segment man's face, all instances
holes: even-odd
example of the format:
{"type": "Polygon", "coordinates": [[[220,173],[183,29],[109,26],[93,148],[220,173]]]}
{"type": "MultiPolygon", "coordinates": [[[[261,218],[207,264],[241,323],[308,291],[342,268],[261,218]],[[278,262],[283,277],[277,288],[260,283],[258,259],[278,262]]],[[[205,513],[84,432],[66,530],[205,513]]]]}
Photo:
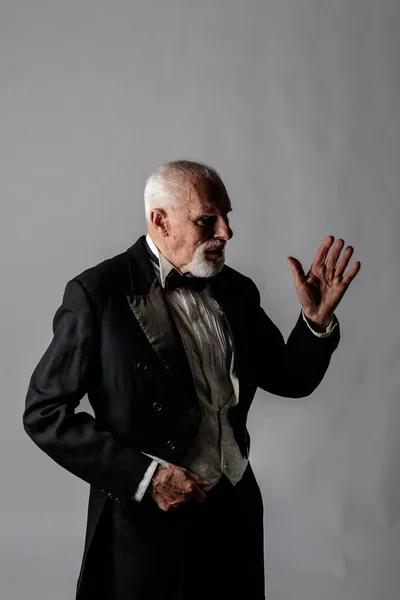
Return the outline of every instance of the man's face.
{"type": "Polygon", "coordinates": [[[225,187],[222,182],[217,184],[198,178],[184,180],[180,187],[182,195],[182,199],[178,206],[167,211],[168,235],[164,240],[167,250],[164,255],[183,273],[190,272],[195,276],[210,277],[221,271],[225,261],[224,247],[233,234],[229,226],[228,213],[232,210],[230,200],[225,187]]]}

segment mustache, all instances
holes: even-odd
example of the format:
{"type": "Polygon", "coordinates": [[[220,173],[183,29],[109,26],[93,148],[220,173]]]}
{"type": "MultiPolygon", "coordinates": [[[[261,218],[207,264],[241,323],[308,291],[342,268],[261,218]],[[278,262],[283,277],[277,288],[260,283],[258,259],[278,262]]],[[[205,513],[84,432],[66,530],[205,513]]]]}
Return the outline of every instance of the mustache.
{"type": "Polygon", "coordinates": [[[215,240],[213,241],[207,242],[206,241],[202,247],[203,251],[210,251],[221,250],[225,249],[226,241],[220,240],[215,240]]]}

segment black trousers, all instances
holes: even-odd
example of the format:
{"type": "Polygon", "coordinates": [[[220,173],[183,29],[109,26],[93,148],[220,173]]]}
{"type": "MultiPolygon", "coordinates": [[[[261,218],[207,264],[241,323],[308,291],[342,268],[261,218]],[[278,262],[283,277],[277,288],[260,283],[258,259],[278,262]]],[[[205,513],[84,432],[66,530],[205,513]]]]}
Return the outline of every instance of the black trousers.
{"type": "Polygon", "coordinates": [[[237,600],[265,600],[263,533],[263,503],[259,487],[249,464],[240,482],[234,487],[225,476],[208,492],[205,502],[190,501],[168,513],[162,511],[150,497],[145,495],[141,503],[132,502],[123,514],[119,505],[112,507],[112,546],[113,592],[111,600],[237,600]]]}

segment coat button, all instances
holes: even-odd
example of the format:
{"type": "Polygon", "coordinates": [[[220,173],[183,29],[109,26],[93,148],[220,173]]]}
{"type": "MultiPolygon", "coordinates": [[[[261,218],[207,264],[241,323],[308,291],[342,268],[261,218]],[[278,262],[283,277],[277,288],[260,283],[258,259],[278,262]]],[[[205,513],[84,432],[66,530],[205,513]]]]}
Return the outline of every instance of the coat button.
{"type": "Polygon", "coordinates": [[[146,371],[147,369],[147,364],[140,362],[137,363],[137,367],[139,370],[146,371]]]}
{"type": "Polygon", "coordinates": [[[154,411],[159,412],[162,408],[162,407],[161,403],[157,402],[155,402],[154,401],[153,406],[154,411]]]}
{"type": "Polygon", "coordinates": [[[173,451],[177,448],[176,447],[173,441],[169,440],[168,442],[167,440],[167,445],[169,446],[172,451],[173,451]]]}

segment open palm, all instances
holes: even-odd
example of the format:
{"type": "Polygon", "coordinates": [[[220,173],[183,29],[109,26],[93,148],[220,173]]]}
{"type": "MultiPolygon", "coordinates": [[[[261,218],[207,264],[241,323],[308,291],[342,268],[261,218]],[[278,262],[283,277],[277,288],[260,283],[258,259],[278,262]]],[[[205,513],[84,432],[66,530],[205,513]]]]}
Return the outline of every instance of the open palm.
{"type": "Polygon", "coordinates": [[[296,291],[300,302],[303,308],[305,316],[314,321],[326,325],[332,317],[334,311],[340,302],[348,287],[359,271],[361,266],[361,262],[357,261],[345,272],[354,251],[353,247],[348,245],[340,258],[341,252],[344,246],[344,240],[340,239],[335,240],[334,236],[327,236],[321,244],[316,254],[309,271],[305,274],[302,266],[299,260],[290,256],[287,259],[293,271],[296,291]]]}

